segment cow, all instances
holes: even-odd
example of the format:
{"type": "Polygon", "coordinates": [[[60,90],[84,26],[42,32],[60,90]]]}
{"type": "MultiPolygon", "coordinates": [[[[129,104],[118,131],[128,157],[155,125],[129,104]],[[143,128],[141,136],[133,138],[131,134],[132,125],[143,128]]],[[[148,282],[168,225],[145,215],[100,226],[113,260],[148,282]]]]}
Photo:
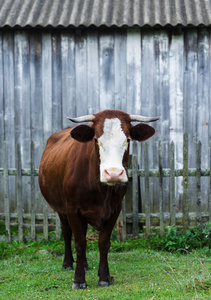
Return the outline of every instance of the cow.
{"type": "Polygon", "coordinates": [[[86,257],[86,235],[88,223],[99,232],[99,238],[98,242],[100,257],[98,273],[100,286],[108,286],[113,283],[113,277],[110,276],[107,257],[110,246],[110,237],[122,206],[122,200],[126,192],[128,183],[128,176],[127,171],[129,155],[129,148],[130,140],[135,140],[141,142],[146,140],[155,134],[155,129],[147,124],[141,123],[134,126],[130,122],[152,122],[158,120],[159,117],[150,118],[137,115],[131,115],[119,110],[105,110],[98,113],[91,115],[68,119],[76,123],[88,122],[88,125],[82,124],[75,127],[69,127],[53,134],[49,138],[41,160],[39,171],[39,183],[42,194],[51,207],[58,213],[61,223],[62,233],[64,238],[65,248],[65,252],[63,264],[63,268],[72,270],[74,260],[72,254],[71,245],[72,233],[73,235],[77,258],[73,284],[72,289],[84,289],[88,286],[85,280],[85,270],[89,269],[86,257]]]}

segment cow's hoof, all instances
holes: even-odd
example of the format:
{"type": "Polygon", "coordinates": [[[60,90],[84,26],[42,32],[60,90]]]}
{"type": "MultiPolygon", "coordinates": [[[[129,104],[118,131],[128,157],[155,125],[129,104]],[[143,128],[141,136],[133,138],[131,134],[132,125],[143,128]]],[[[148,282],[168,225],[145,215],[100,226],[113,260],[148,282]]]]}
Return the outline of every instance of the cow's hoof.
{"type": "Polygon", "coordinates": [[[99,282],[99,286],[104,287],[106,287],[114,284],[114,277],[109,277],[109,281],[102,281],[104,280],[100,281],[99,282]]]}
{"type": "Polygon", "coordinates": [[[62,266],[62,270],[63,269],[70,271],[75,269],[71,266],[62,266]]]}
{"type": "Polygon", "coordinates": [[[87,287],[86,281],[85,283],[73,283],[72,288],[73,289],[86,289],[87,287]]]}
{"type": "Polygon", "coordinates": [[[99,281],[99,286],[102,287],[106,287],[110,285],[110,283],[105,281],[99,281]]]}

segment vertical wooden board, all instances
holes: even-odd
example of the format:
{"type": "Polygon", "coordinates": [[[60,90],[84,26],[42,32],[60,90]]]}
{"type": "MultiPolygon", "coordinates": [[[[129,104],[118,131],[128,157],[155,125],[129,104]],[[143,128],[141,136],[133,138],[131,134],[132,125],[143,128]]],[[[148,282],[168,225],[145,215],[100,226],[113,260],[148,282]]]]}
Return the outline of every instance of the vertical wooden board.
{"type": "MultiPolygon", "coordinates": [[[[197,40],[198,38],[196,29],[189,29],[185,31],[184,40],[184,48],[185,52],[184,59],[184,71],[185,69],[184,76],[184,130],[188,133],[190,137],[189,146],[192,149],[196,149],[197,137],[197,127],[198,123],[197,118],[197,63],[198,65],[197,58],[197,40]]],[[[196,152],[192,151],[189,155],[189,167],[193,169],[196,165],[196,152]]]]}
{"type": "Polygon", "coordinates": [[[22,179],[22,162],[21,147],[20,143],[17,143],[16,148],[16,158],[17,176],[16,192],[17,194],[17,204],[18,222],[18,239],[19,241],[23,241],[23,198],[22,179]]]}
{"type": "Polygon", "coordinates": [[[170,225],[173,225],[173,227],[176,223],[176,211],[175,194],[175,146],[173,140],[170,145],[170,225]]]}
{"type": "MultiPolygon", "coordinates": [[[[169,56],[168,58],[169,50],[169,39],[166,31],[159,31],[154,34],[154,46],[155,60],[154,83],[155,107],[155,116],[162,116],[161,120],[152,125],[156,127],[156,134],[155,138],[158,142],[158,140],[162,140],[163,162],[163,167],[165,168],[169,167],[169,139],[170,135],[169,128],[169,69],[169,56]]],[[[164,191],[163,196],[163,209],[169,211],[169,181],[166,177],[163,180],[163,187],[164,191]]],[[[154,161],[154,166],[157,166],[157,155],[154,155],[153,159],[154,161]]],[[[154,188],[154,196],[157,192],[156,186],[154,188]]],[[[156,149],[153,151],[156,152],[156,149]]]]}
{"type": "Polygon", "coordinates": [[[189,222],[189,216],[188,214],[190,206],[189,207],[188,186],[188,151],[189,153],[188,144],[188,134],[185,132],[183,136],[183,199],[182,203],[183,221],[183,229],[184,233],[188,228],[189,222]]]}
{"type": "Polygon", "coordinates": [[[32,140],[31,145],[31,212],[30,210],[31,218],[31,240],[35,240],[36,232],[35,209],[35,152],[34,143],[32,140]]]}
{"type": "Polygon", "coordinates": [[[5,225],[6,233],[8,238],[8,242],[11,242],[11,235],[10,216],[10,206],[9,191],[8,164],[8,151],[7,144],[6,140],[3,144],[3,163],[2,165],[4,170],[3,185],[3,194],[1,199],[4,199],[4,209],[1,210],[1,212],[4,212],[5,216],[5,225]]]}
{"type": "MultiPolygon", "coordinates": [[[[198,37],[196,29],[189,29],[185,31],[184,38],[184,47],[185,52],[184,59],[185,59],[184,64],[184,71],[185,69],[184,76],[184,131],[188,133],[190,137],[189,142],[189,146],[191,150],[189,153],[189,167],[196,167],[196,154],[197,132],[197,72],[197,41],[198,37]]],[[[196,179],[197,178],[193,177],[189,179],[189,185],[190,206],[193,207],[191,211],[195,211],[196,195],[196,179]]]]}
{"type": "Polygon", "coordinates": [[[145,179],[145,209],[146,227],[146,235],[148,236],[150,233],[150,205],[149,188],[149,161],[148,148],[148,144],[146,141],[144,144],[144,161],[145,179]]]}
{"type": "MultiPolygon", "coordinates": [[[[141,96],[141,115],[148,116],[155,116],[156,113],[154,87],[154,76],[155,68],[154,70],[155,65],[154,60],[155,55],[154,54],[154,36],[152,30],[143,30],[141,36],[141,96]]],[[[149,191],[150,203],[152,204],[151,211],[154,212],[154,208],[157,212],[159,209],[159,203],[157,195],[158,195],[158,186],[154,182],[154,178],[149,178],[149,183],[150,187],[149,191]]],[[[157,163],[155,163],[155,157],[157,160],[157,151],[156,136],[149,140],[148,139],[149,157],[149,168],[153,169],[153,168],[157,166],[157,163]]],[[[141,162],[140,164],[142,169],[144,166],[144,143],[141,143],[141,162]]],[[[141,179],[141,189],[144,190],[144,183],[141,179]]],[[[143,206],[143,210],[144,212],[145,205],[142,200],[143,206]]],[[[157,124],[156,123],[152,125],[156,128],[157,124]]]]}
{"type": "MultiPolygon", "coordinates": [[[[30,105],[30,89],[29,56],[29,45],[28,34],[24,31],[16,31],[14,37],[14,58],[15,90],[15,138],[16,144],[19,143],[21,148],[21,152],[22,168],[30,168],[30,156],[31,134],[30,105]]],[[[22,181],[22,185],[23,205],[24,212],[29,212],[29,208],[30,204],[29,202],[30,196],[30,177],[23,177],[22,181]]]]}
{"type": "Polygon", "coordinates": [[[47,140],[52,133],[52,48],[51,37],[51,33],[43,33],[42,36],[42,95],[43,117],[43,136],[44,142],[45,144],[47,140]]]}
{"type": "Polygon", "coordinates": [[[132,167],[133,171],[132,186],[132,194],[133,212],[133,236],[136,237],[138,236],[138,171],[138,144],[135,140],[133,143],[133,148],[132,167]]]}
{"type": "MultiPolygon", "coordinates": [[[[4,121],[5,139],[7,142],[8,149],[10,149],[8,152],[8,167],[10,168],[15,166],[15,124],[14,95],[14,59],[13,50],[14,46],[13,33],[6,30],[3,35],[3,73],[4,79],[3,83],[4,95],[4,121]]],[[[9,192],[10,204],[11,212],[15,212],[16,208],[15,199],[15,178],[10,176],[9,179],[9,192]]]]}
{"type": "Polygon", "coordinates": [[[43,116],[42,111],[43,107],[42,102],[42,40],[41,35],[37,33],[30,34],[30,45],[29,49],[30,53],[30,78],[31,84],[30,88],[31,112],[31,137],[34,143],[35,151],[35,168],[38,168],[40,161],[42,153],[43,137],[43,116]]]}
{"type": "Polygon", "coordinates": [[[169,51],[169,39],[166,31],[159,31],[154,34],[154,47],[155,59],[154,82],[154,95],[155,99],[154,106],[155,116],[162,116],[162,120],[152,125],[157,128],[156,136],[156,140],[162,140],[163,148],[164,152],[163,153],[163,167],[165,168],[169,166],[169,59],[168,55],[169,51]]]}
{"type": "Polygon", "coordinates": [[[159,178],[159,204],[160,222],[160,231],[161,237],[164,233],[164,207],[163,190],[163,165],[162,150],[162,146],[161,141],[159,141],[158,148],[158,152],[159,160],[158,158],[159,178]]]}
{"type": "Polygon", "coordinates": [[[114,81],[114,37],[113,33],[107,32],[107,30],[102,30],[101,32],[100,30],[99,41],[99,54],[100,70],[99,74],[100,80],[100,110],[109,109],[114,109],[115,105],[114,88],[115,88],[114,81]]]}
{"type": "MultiPolygon", "coordinates": [[[[52,40],[51,33],[42,33],[42,92],[43,126],[43,138],[44,144],[45,144],[47,140],[52,133],[52,40]]],[[[43,205],[43,212],[45,216],[44,227],[44,233],[45,231],[44,238],[46,239],[48,234],[47,227],[47,210],[50,209],[45,201],[42,201],[43,205]]]]}
{"type": "Polygon", "coordinates": [[[201,215],[201,181],[201,145],[202,147],[201,142],[202,141],[198,141],[197,146],[197,163],[196,180],[196,208],[197,218],[197,222],[200,223],[202,222],[201,215]]]}
{"type": "Polygon", "coordinates": [[[209,189],[208,204],[209,220],[210,223],[211,221],[211,141],[210,143],[210,148],[209,146],[210,156],[210,160],[209,164],[210,170],[209,185],[209,189]]]}
{"type": "Polygon", "coordinates": [[[62,73],[61,64],[61,36],[60,32],[55,32],[53,33],[52,34],[52,131],[55,132],[62,129],[62,86],[61,77],[62,73]]]}
{"type": "MultiPolygon", "coordinates": [[[[210,46],[209,33],[208,29],[200,29],[198,32],[198,72],[197,89],[198,93],[197,95],[198,99],[197,108],[197,139],[202,141],[202,159],[201,164],[202,168],[208,167],[209,155],[209,128],[208,124],[210,124],[210,105],[209,74],[210,52],[210,46]]],[[[202,193],[201,194],[202,207],[202,211],[207,209],[207,203],[208,193],[207,195],[208,178],[204,178],[202,182],[201,189],[202,193]]]]}
{"type": "MultiPolygon", "coordinates": [[[[4,133],[4,106],[3,87],[3,37],[1,32],[0,34],[0,167],[2,167],[4,162],[3,155],[4,133]]],[[[3,199],[4,195],[4,181],[2,176],[0,176],[0,199],[3,199]]],[[[0,201],[0,212],[3,212],[4,210],[4,205],[3,201],[0,201]]]]}
{"type": "Polygon", "coordinates": [[[126,41],[127,51],[126,56],[127,62],[127,113],[140,114],[141,110],[141,100],[140,102],[141,96],[141,33],[139,28],[135,28],[137,29],[128,29],[127,32],[127,43],[126,41]]]}
{"type": "MultiPolygon", "coordinates": [[[[43,115],[42,92],[42,36],[38,33],[34,33],[30,35],[30,42],[29,40],[30,45],[29,49],[30,53],[30,80],[31,84],[30,89],[30,97],[31,105],[30,103],[31,115],[31,138],[34,144],[34,165],[35,169],[38,169],[41,158],[43,151],[43,143],[44,145],[43,136],[43,115]]],[[[43,200],[42,200],[37,178],[35,178],[35,192],[34,199],[35,203],[32,205],[37,213],[42,213],[43,200]]]]}
{"type": "MultiPolygon", "coordinates": [[[[170,140],[175,142],[175,168],[183,168],[183,158],[182,154],[183,142],[183,73],[184,69],[183,65],[184,49],[184,38],[183,34],[180,35],[172,35],[170,43],[169,56],[169,70],[170,74],[169,83],[169,94],[170,116],[170,140]]],[[[183,191],[182,186],[182,178],[176,178],[175,182],[176,190],[175,188],[176,196],[176,200],[177,210],[179,209],[181,212],[181,204],[183,191]]]]}
{"type": "Polygon", "coordinates": [[[88,29],[87,36],[87,86],[88,108],[88,114],[96,113],[100,111],[99,89],[99,61],[98,56],[99,52],[98,35],[98,31],[95,29],[88,29]]]}
{"type": "Polygon", "coordinates": [[[124,111],[127,112],[127,106],[126,89],[127,91],[126,82],[127,82],[126,71],[126,31],[118,28],[115,32],[114,36],[115,40],[114,45],[114,65],[115,87],[115,109],[119,109],[124,111]]]}
{"type": "Polygon", "coordinates": [[[86,115],[88,112],[88,108],[87,87],[87,34],[86,30],[82,30],[77,29],[76,31],[75,42],[75,48],[76,46],[75,53],[75,58],[76,66],[75,70],[76,74],[76,101],[75,106],[76,104],[76,114],[77,116],[86,115]]]}
{"type": "Polygon", "coordinates": [[[74,31],[70,31],[62,33],[61,38],[61,49],[62,71],[62,127],[64,128],[71,125],[70,121],[66,119],[66,116],[73,117],[77,116],[76,115],[76,74],[75,67],[76,69],[75,62],[75,38],[74,31]]]}

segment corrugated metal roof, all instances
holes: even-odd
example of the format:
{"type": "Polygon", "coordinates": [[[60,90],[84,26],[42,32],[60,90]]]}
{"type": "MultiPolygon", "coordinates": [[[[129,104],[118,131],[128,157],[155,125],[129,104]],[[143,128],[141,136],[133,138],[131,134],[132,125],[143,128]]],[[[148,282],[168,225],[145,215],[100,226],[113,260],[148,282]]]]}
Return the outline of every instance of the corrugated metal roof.
{"type": "Polygon", "coordinates": [[[24,27],[28,26],[33,27],[68,27],[72,26],[77,27],[81,25],[87,27],[93,25],[98,27],[104,25],[108,27],[114,26],[121,27],[125,25],[131,27],[135,25],[142,27],[146,25],[153,26],[159,25],[163,26],[170,25],[175,26],[179,25],[186,26],[190,25],[197,26],[202,25],[211,26],[211,0],[0,0],[0,27],[10,26],[11,27],[24,27]]]}

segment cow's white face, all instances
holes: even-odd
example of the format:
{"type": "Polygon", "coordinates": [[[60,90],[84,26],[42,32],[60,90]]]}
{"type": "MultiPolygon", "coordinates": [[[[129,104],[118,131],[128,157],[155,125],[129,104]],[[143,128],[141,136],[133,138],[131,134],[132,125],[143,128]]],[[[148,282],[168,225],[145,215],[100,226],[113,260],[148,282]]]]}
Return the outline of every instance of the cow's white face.
{"type": "Polygon", "coordinates": [[[98,140],[99,149],[100,157],[100,181],[107,184],[112,185],[119,183],[127,182],[128,178],[125,169],[122,164],[124,154],[128,147],[128,142],[127,137],[124,133],[121,126],[121,121],[117,117],[112,119],[105,119],[104,124],[103,132],[102,136],[98,140]]]}

